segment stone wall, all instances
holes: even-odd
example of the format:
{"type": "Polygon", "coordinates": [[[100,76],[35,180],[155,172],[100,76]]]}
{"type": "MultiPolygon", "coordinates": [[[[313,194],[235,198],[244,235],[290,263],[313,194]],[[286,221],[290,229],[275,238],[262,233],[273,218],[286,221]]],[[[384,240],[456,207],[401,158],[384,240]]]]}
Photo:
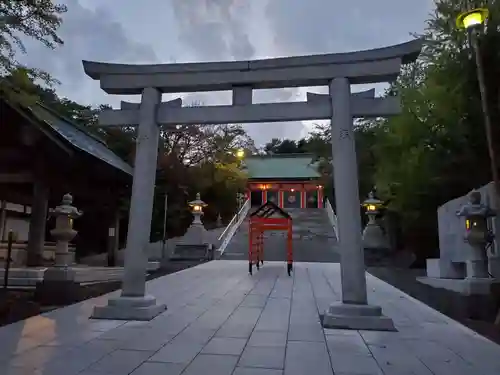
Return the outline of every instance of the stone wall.
{"type": "Polygon", "coordinates": [[[29,219],[27,218],[11,217],[7,216],[6,220],[5,229],[5,234],[4,238],[7,239],[7,234],[10,229],[16,234],[17,241],[28,241],[29,227],[29,219]]]}
{"type": "MultiPolygon", "coordinates": [[[[27,243],[13,243],[11,257],[13,265],[17,265],[21,266],[26,264],[27,256],[27,243]]],[[[44,249],[42,255],[43,261],[47,263],[52,263],[55,259],[55,254],[56,246],[54,242],[45,242],[44,249]]],[[[8,242],[0,242],[0,261],[4,262],[7,258],[8,248],[8,242]]],[[[71,243],[69,247],[70,253],[70,262],[73,263],[74,262],[75,248],[71,243]]]]}

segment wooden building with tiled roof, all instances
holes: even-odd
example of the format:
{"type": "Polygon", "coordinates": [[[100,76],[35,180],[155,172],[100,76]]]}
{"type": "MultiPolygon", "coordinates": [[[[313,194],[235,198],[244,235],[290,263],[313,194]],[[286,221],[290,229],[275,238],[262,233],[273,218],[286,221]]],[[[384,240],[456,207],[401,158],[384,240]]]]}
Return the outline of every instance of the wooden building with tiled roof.
{"type": "Polygon", "coordinates": [[[246,158],[244,162],[244,167],[248,176],[247,191],[247,197],[250,198],[252,206],[259,206],[268,201],[278,204],[282,208],[318,208],[322,207],[323,197],[323,188],[319,183],[320,179],[320,175],[313,161],[313,155],[309,154],[275,154],[271,155],[253,155],[246,158]]]}

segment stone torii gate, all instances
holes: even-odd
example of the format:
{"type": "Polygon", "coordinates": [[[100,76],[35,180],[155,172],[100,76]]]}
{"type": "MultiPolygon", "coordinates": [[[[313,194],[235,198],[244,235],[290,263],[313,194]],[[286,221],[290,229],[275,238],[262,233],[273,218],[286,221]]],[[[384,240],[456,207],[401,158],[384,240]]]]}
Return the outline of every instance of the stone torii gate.
{"type": "Polygon", "coordinates": [[[373,92],[355,95],[351,93],[351,84],[365,84],[396,81],[402,65],[416,60],[422,48],[422,41],[418,39],[403,44],[377,49],[347,53],[269,59],[249,61],[146,65],[129,65],[83,61],[84,69],[87,75],[100,82],[101,89],[110,94],[142,95],[141,104],[122,103],[121,109],[103,111],[99,118],[99,126],[138,126],[138,135],[127,242],[125,253],[125,270],[121,296],[110,300],[107,306],[95,307],[93,317],[108,319],[149,320],[166,309],[165,305],[157,305],[155,297],[145,295],[145,280],[147,261],[145,248],[149,241],[160,125],[175,127],[182,124],[196,125],[203,124],[273,122],[326,119],[331,119],[335,198],[337,207],[342,289],[342,302],[332,304],[324,314],[323,326],[357,329],[394,330],[393,321],[382,314],[381,307],[367,304],[367,295],[358,186],[357,164],[353,131],[353,118],[362,117],[367,118],[393,116],[400,112],[399,97],[373,98],[373,92]],[[252,104],[253,89],[265,89],[325,85],[329,86],[329,95],[309,94],[305,102],[252,104]],[[162,104],[161,93],[232,90],[232,105],[183,107],[179,99],[162,104]]]}

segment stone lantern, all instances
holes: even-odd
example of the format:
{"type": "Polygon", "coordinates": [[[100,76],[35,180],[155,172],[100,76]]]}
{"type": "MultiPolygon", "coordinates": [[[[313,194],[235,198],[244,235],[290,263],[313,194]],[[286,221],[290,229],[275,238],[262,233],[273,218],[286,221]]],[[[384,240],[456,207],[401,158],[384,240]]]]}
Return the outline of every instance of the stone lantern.
{"type": "Polygon", "coordinates": [[[66,267],[73,262],[70,258],[69,243],[76,235],[78,233],[73,228],[73,220],[82,216],[83,212],[79,211],[76,207],[72,206],[73,197],[68,193],[63,196],[62,203],[49,213],[51,216],[56,217],[56,227],[49,232],[56,241],[55,263],[53,267],[66,267]]]}
{"type": "Polygon", "coordinates": [[[192,210],[192,213],[194,217],[193,223],[191,224],[202,224],[201,219],[203,215],[203,208],[207,207],[208,206],[205,202],[201,200],[200,196],[200,192],[196,194],[196,199],[188,203],[192,210]]]}
{"type": "Polygon", "coordinates": [[[191,225],[188,229],[184,237],[184,241],[186,241],[193,245],[200,245],[205,243],[206,231],[200,218],[203,216],[203,209],[208,206],[205,202],[200,199],[200,193],[196,193],[196,199],[188,203],[192,211],[194,219],[191,225]]]}
{"type": "Polygon", "coordinates": [[[380,209],[383,205],[383,202],[375,197],[374,191],[371,191],[368,196],[368,198],[364,201],[362,205],[366,210],[366,214],[368,217],[368,222],[363,232],[363,245],[365,249],[382,250],[389,250],[389,245],[387,239],[382,229],[376,220],[376,216],[380,213],[380,209]]]}
{"type": "Polygon", "coordinates": [[[50,211],[50,216],[56,217],[56,227],[49,232],[56,241],[55,263],[45,271],[43,281],[38,283],[36,287],[35,298],[43,304],[58,305],[62,305],[75,302],[81,297],[81,290],[78,282],[75,281],[75,270],[78,267],[72,267],[73,259],[72,255],[69,251],[69,242],[76,236],[77,232],[73,228],[73,220],[82,216],[82,212],[72,205],[72,196],[68,193],[63,196],[61,204],[54,209],[50,211]]]}
{"type": "Polygon", "coordinates": [[[496,216],[496,212],[486,205],[481,202],[482,198],[481,193],[474,189],[469,195],[469,201],[458,210],[457,216],[465,218],[465,233],[464,240],[470,245],[471,249],[470,253],[466,255],[466,270],[467,278],[489,278],[488,265],[488,259],[486,251],[487,246],[493,242],[494,235],[488,228],[487,220],[491,217],[496,216]]]}

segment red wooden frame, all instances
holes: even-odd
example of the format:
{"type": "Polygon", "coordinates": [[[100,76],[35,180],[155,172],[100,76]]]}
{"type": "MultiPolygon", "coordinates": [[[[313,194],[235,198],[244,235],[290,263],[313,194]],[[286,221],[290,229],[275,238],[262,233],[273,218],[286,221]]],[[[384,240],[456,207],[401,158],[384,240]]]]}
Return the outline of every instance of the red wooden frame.
{"type": "Polygon", "coordinates": [[[261,264],[263,264],[264,256],[264,231],[279,230],[287,231],[287,270],[289,277],[291,272],[293,263],[292,230],[292,218],[274,218],[252,217],[251,215],[249,225],[249,273],[252,274],[252,270],[254,263],[259,270],[261,264]]]}

